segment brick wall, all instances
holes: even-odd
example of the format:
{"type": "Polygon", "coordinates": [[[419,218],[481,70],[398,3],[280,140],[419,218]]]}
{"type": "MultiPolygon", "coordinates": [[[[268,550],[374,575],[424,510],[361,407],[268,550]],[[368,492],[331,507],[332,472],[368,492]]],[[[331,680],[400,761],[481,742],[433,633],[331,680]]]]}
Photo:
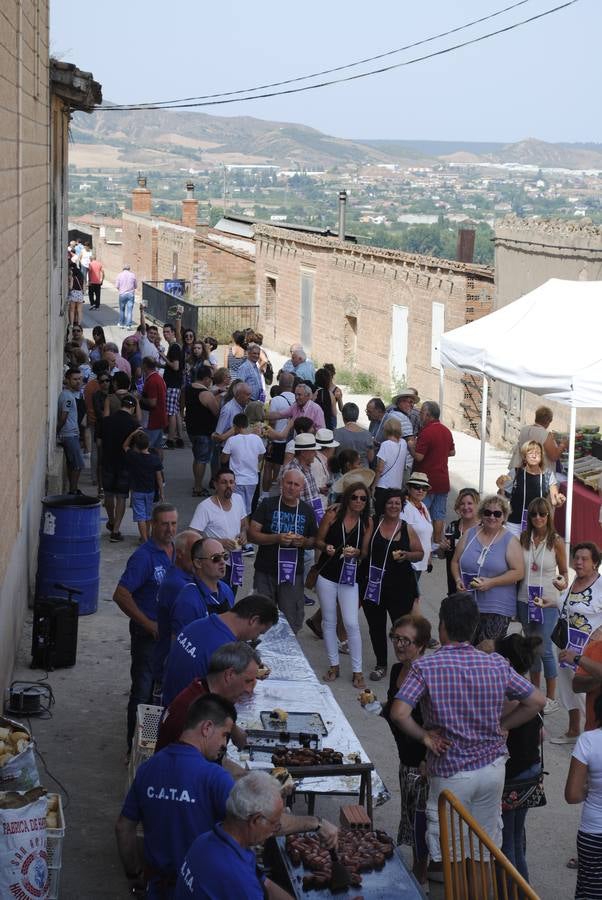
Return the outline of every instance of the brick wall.
{"type": "Polygon", "coordinates": [[[193,229],[155,217],[134,214],[125,210],[122,219],[123,223],[122,238],[122,258],[124,263],[129,263],[139,281],[160,281],[166,278],[178,277],[191,281],[193,276],[194,244],[195,233],[193,229]],[[174,274],[174,261],[177,270],[174,274]]]}
{"type": "Polygon", "coordinates": [[[48,15],[47,3],[24,0],[2,4],[0,11],[0,74],[1,94],[0,117],[0,277],[3,325],[8,350],[0,357],[0,419],[3,429],[0,501],[4,516],[0,537],[0,691],[8,681],[31,586],[31,574],[47,454],[49,258],[49,128],[48,15]]]}
{"type": "MultiPolygon", "coordinates": [[[[329,361],[339,367],[373,374],[385,390],[393,387],[405,367],[405,383],[417,388],[422,398],[439,399],[439,369],[432,365],[433,318],[442,310],[442,328],[447,331],[466,323],[467,284],[481,283],[491,291],[493,274],[490,269],[341,242],[337,240],[261,226],[256,229],[257,258],[256,271],[257,296],[260,307],[260,327],[266,344],[285,353],[292,342],[302,341],[317,366],[329,361]],[[401,342],[393,339],[394,319],[405,314],[407,309],[407,345],[406,366],[398,359],[401,342]],[[311,324],[303,324],[304,295],[307,308],[311,307],[311,324]],[[313,283],[313,298],[308,299],[313,283]]],[[[463,410],[464,392],[460,374],[447,369],[443,418],[448,426],[462,430],[466,428],[463,410]]]]}
{"type": "Polygon", "coordinates": [[[194,247],[194,281],[195,295],[208,305],[251,304],[256,303],[255,272],[255,260],[250,256],[219,246],[197,235],[194,247]]]}

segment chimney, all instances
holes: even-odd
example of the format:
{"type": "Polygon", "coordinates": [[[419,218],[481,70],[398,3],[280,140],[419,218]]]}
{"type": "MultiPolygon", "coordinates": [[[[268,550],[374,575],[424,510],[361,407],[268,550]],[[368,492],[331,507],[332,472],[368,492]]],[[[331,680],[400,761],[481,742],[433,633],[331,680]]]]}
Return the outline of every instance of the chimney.
{"type": "Polygon", "coordinates": [[[346,222],[346,215],[347,193],[345,190],[341,190],[338,195],[339,204],[338,217],[338,238],[343,241],[345,240],[346,222]]]}
{"type": "Polygon", "coordinates": [[[136,214],[147,215],[151,215],[152,197],[151,191],[147,187],[146,177],[142,176],[139,171],[137,180],[138,186],[132,192],[132,212],[136,214]]]}
{"type": "Polygon", "coordinates": [[[456,260],[465,263],[472,263],[474,259],[475,231],[476,230],[463,228],[458,230],[458,235],[456,255],[456,260]]]}
{"type": "Polygon", "coordinates": [[[185,226],[196,230],[199,201],[194,198],[194,183],[190,181],[186,183],[186,197],[182,202],[181,223],[185,226]]]}

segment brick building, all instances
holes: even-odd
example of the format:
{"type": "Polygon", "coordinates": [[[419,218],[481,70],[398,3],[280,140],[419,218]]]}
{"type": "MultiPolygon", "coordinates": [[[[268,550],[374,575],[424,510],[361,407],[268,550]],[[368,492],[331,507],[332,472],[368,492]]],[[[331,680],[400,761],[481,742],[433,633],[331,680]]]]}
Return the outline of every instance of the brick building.
{"type": "Polygon", "coordinates": [[[0,362],[1,393],[0,410],[3,426],[3,476],[0,482],[0,503],[4,513],[0,541],[0,691],[10,680],[16,646],[34,583],[42,496],[58,487],[63,455],[55,449],[56,403],[62,380],[62,346],[65,332],[64,303],[66,296],[66,218],[68,127],[71,109],[91,110],[101,99],[100,86],[74,66],[48,59],[48,3],[20,0],[3,5],[0,17],[2,40],[0,71],[3,86],[0,113],[0,177],[3,188],[0,203],[0,284],[4,330],[9,342],[0,362]]]}
{"type": "MultiPolygon", "coordinates": [[[[509,216],[497,223],[495,231],[495,269],[496,275],[495,308],[500,308],[553,278],[573,280],[600,280],[602,268],[602,227],[583,220],[578,221],[530,219],[509,216]]],[[[490,394],[491,424],[491,439],[497,446],[510,447],[514,445],[521,425],[533,421],[535,409],[543,402],[537,396],[511,385],[495,383],[490,394]]],[[[569,407],[544,401],[554,410],[553,429],[560,431],[569,431],[569,407]]],[[[602,423],[602,409],[577,410],[577,424],[602,423]]],[[[562,322],[558,322],[558,352],[562,352],[562,322]]],[[[534,335],[534,353],[537,353],[537,339],[534,335]]]]}
{"type": "MultiPolygon", "coordinates": [[[[257,299],[260,305],[260,326],[266,345],[286,354],[291,343],[300,341],[317,365],[329,360],[341,368],[372,374],[385,389],[408,384],[418,388],[422,398],[438,398],[440,377],[437,340],[442,333],[490,311],[493,291],[493,270],[484,266],[455,262],[367,246],[295,230],[259,225],[255,227],[257,299]]],[[[465,395],[479,386],[467,387],[460,373],[445,372],[445,405],[442,416],[448,425],[463,431],[469,427],[465,412],[471,401],[465,395]]]]}

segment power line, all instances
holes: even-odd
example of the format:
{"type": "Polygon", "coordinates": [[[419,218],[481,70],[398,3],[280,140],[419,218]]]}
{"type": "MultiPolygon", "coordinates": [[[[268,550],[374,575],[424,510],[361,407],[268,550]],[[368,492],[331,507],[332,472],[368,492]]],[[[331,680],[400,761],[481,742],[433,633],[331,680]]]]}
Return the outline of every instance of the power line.
{"type": "Polygon", "coordinates": [[[121,105],[98,107],[105,111],[136,111],[170,109],[180,109],[208,107],[293,94],[319,89],[336,84],[349,82],[391,71],[444,55],[459,49],[481,42],[497,35],[507,33],[520,27],[548,16],[573,5],[580,0],[567,0],[567,2],[500,29],[434,52],[402,62],[365,72],[300,87],[242,97],[223,99],[206,100],[202,102],[180,102],[168,107],[157,104],[144,106],[140,104],[136,105],[121,105]]]}
{"type": "Polygon", "coordinates": [[[151,101],[137,104],[119,104],[121,109],[131,106],[138,108],[147,108],[168,107],[174,104],[225,97],[231,97],[276,87],[280,87],[308,80],[341,71],[388,57],[456,33],[499,16],[505,13],[533,1],[531,0],[519,0],[514,3],[492,13],[435,35],[408,44],[404,46],[346,64],[316,72],[310,74],[239,90],[154,102],[151,101]]]}

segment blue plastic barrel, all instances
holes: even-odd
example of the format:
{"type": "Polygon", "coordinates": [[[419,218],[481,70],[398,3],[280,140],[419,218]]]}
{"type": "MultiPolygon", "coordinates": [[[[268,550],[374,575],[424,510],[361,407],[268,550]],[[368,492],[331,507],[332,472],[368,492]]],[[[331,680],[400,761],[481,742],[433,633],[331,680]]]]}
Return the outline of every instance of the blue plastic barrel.
{"type": "Polygon", "coordinates": [[[64,592],[56,589],[54,585],[59,582],[81,591],[81,595],[74,595],[73,599],[79,603],[79,615],[88,615],[97,612],[99,589],[100,547],[100,502],[97,498],[84,495],[56,495],[43,498],[42,516],[39,537],[38,564],[36,584],[36,598],[64,596],[64,592]]]}

